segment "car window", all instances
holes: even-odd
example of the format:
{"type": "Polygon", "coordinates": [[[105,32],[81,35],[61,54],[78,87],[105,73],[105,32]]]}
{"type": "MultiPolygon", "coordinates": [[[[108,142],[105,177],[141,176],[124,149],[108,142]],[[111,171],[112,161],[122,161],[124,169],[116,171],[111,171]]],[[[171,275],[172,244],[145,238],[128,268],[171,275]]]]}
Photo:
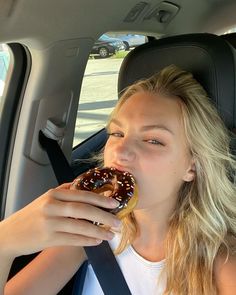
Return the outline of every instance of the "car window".
{"type": "Polygon", "coordinates": [[[1,44],[0,42],[0,100],[3,95],[5,86],[6,86],[7,80],[7,74],[9,69],[10,59],[10,51],[7,45],[5,44],[1,44]]]}
{"type": "Polygon", "coordinates": [[[75,146],[83,141],[104,127],[108,118],[108,117],[116,103],[118,98],[117,89],[118,75],[121,64],[125,56],[134,48],[148,41],[146,36],[129,34],[108,33],[102,35],[94,44],[86,68],[82,85],[75,131],[73,146],[75,146]]]}

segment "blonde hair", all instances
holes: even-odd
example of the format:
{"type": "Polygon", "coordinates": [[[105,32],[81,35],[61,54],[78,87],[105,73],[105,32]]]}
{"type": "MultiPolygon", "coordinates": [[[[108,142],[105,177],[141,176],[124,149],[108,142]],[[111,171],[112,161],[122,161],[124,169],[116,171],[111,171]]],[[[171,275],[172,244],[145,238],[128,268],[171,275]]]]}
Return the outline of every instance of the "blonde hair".
{"type": "MultiPolygon", "coordinates": [[[[188,145],[195,163],[196,175],[194,181],[184,183],[180,190],[175,210],[169,221],[169,229],[165,243],[166,264],[165,269],[167,280],[165,295],[173,294],[178,295],[188,294],[195,295],[213,295],[218,293],[214,279],[214,261],[221,250],[229,254],[232,249],[231,240],[236,238],[236,191],[235,186],[230,178],[230,173],[236,169],[235,161],[229,149],[230,136],[215,108],[209,100],[206,93],[200,84],[195,80],[191,74],[172,65],[165,68],[160,72],[145,80],[140,81],[129,87],[123,94],[112,114],[111,118],[115,115],[126,100],[136,92],[145,91],[168,97],[176,97],[180,99],[185,132],[188,145]]],[[[136,237],[138,230],[134,215],[130,214],[123,222],[122,239],[116,253],[122,252],[136,237]]]]}

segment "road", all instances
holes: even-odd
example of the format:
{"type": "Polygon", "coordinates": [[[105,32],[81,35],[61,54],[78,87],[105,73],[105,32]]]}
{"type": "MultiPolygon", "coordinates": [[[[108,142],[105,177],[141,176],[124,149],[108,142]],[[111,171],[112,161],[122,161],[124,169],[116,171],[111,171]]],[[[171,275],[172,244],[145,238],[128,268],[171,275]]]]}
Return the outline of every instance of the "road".
{"type": "Polygon", "coordinates": [[[76,124],[74,141],[73,146],[74,146],[105,126],[105,124],[109,115],[117,101],[117,82],[119,69],[123,59],[106,58],[108,59],[89,59],[84,76],[80,98],[80,102],[76,124]]]}

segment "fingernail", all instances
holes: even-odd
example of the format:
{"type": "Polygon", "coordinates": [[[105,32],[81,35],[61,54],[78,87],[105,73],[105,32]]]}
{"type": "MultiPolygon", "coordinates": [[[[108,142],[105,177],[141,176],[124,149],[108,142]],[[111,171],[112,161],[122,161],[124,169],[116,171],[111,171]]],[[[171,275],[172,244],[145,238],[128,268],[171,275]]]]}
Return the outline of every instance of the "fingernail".
{"type": "Polygon", "coordinates": [[[122,223],[121,220],[117,219],[114,219],[114,226],[116,227],[120,227],[122,223]]]}
{"type": "Polygon", "coordinates": [[[107,238],[109,239],[113,239],[114,235],[115,234],[111,232],[107,232],[107,238]]]}
{"type": "Polygon", "coordinates": [[[96,242],[97,244],[101,244],[103,240],[97,239],[96,242]]]}
{"type": "Polygon", "coordinates": [[[119,206],[120,204],[121,203],[116,200],[112,198],[109,199],[110,201],[111,206],[115,208],[119,206]]]}

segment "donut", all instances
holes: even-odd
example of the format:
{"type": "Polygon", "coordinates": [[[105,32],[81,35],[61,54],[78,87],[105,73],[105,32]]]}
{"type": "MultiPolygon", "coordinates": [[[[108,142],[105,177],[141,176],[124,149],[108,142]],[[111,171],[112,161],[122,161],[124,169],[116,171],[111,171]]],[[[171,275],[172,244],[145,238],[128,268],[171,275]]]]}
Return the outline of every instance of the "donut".
{"type": "Polygon", "coordinates": [[[121,204],[116,208],[107,210],[114,214],[121,219],[128,215],[134,208],[137,203],[138,198],[137,195],[137,186],[134,178],[132,174],[126,171],[121,171],[115,168],[111,167],[112,168],[94,168],[89,170],[81,175],[73,181],[72,186],[73,189],[91,191],[97,193],[102,193],[106,196],[116,199],[121,204]]]}

